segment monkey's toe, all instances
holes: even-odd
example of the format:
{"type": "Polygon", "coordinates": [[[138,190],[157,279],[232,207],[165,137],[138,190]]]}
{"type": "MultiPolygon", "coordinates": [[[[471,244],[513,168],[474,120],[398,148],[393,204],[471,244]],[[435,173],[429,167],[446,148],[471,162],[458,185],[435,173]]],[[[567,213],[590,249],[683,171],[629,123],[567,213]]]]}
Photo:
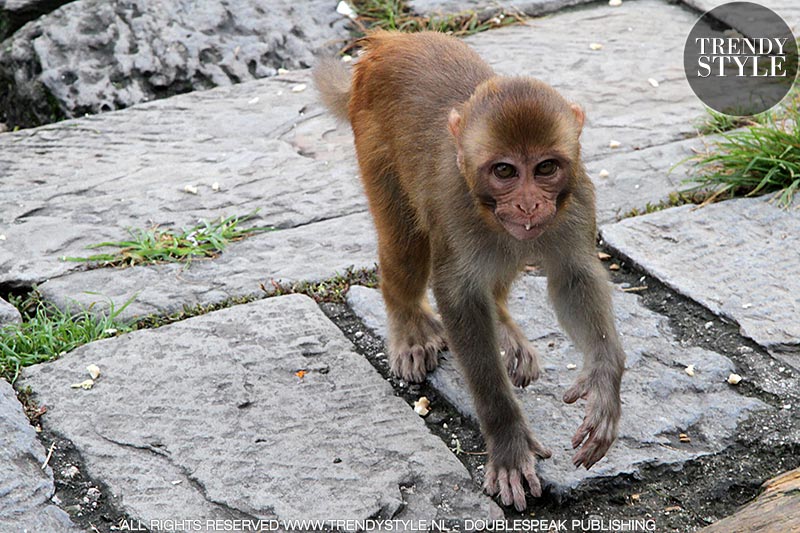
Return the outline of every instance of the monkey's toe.
{"type": "Polygon", "coordinates": [[[509,376],[514,386],[523,388],[539,378],[540,370],[537,352],[535,350],[525,338],[513,331],[508,330],[500,334],[500,348],[507,370],[509,376]]]}
{"type": "Polygon", "coordinates": [[[406,381],[416,383],[424,381],[428,372],[435,370],[438,364],[438,348],[436,344],[430,343],[423,345],[418,344],[402,348],[398,350],[392,350],[389,354],[390,364],[393,374],[406,381]]]}

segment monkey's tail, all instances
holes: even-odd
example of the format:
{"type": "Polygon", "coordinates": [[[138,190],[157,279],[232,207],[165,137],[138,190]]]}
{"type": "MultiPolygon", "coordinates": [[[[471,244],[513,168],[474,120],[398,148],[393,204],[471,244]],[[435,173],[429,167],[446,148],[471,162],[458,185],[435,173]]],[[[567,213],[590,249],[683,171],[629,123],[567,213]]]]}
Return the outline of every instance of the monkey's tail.
{"type": "Polygon", "coordinates": [[[350,96],[351,78],[349,69],[340,61],[334,58],[327,58],[320,61],[313,71],[314,82],[324,104],[340,121],[349,121],[348,110],[350,96]]]}

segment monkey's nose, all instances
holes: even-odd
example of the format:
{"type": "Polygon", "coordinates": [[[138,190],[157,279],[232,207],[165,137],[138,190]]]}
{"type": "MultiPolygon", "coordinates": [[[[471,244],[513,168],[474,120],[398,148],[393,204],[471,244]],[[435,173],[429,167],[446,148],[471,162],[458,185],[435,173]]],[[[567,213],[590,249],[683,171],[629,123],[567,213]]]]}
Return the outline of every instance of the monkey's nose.
{"type": "Polygon", "coordinates": [[[525,214],[527,215],[531,215],[538,209],[539,205],[538,203],[527,206],[523,206],[522,204],[516,204],[516,207],[525,214]]]}

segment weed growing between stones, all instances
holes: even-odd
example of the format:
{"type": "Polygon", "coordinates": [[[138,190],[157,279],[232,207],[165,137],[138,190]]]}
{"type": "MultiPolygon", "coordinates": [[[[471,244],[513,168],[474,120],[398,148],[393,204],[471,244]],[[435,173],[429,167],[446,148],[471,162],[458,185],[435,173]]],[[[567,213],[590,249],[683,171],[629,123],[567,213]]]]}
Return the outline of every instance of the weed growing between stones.
{"type": "Polygon", "coordinates": [[[706,108],[707,113],[696,125],[698,132],[702,135],[716,134],[742,127],[763,124],[769,119],[769,113],[764,113],[752,116],[733,116],[720,113],[710,108],[706,108]]]}
{"type": "Polygon", "coordinates": [[[116,319],[132,301],[132,299],[117,309],[110,301],[108,313],[95,313],[90,306],[79,311],[63,310],[42,300],[36,290],[25,298],[11,298],[11,302],[19,309],[23,316],[23,322],[19,324],[8,324],[0,328],[0,376],[12,383],[16,380],[22,367],[55,359],[83,344],[130,331],[132,326],[116,319]]]}
{"type": "Polygon", "coordinates": [[[782,111],[766,115],[761,122],[757,122],[744,129],[720,133],[720,140],[713,141],[706,152],[692,158],[699,171],[690,181],[697,183],[695,190],[712,190],[711,200],[718,197],[751,196],[773,192],[780,206],[787,207],[800,187],[800,95],[794,94],[782,111]]]}
{"type": "Polygon", "coordinates": [[[344,303],[346,299],[346,294],[351,285],[360,285],[372,288],[376,288],[378,284],[377,268],[363,268],[356,270],[351,266],[347,268],[343,274],[338,274],[330,279],[313,282],[302,281],[292,284],[281,284],[271,279],[271,286],[261,285],[264,291],[275,296],[298,293],[307,295],[319,303],[325,302],[330,303],[344,303]]]}
{"type": "Polygon", "coordinates": [[[238,241],[257,233],[273,231],[273,227],[261,226],[245,228],[240,225],[253,218],[257,212],[242,216],[231,216],[210,222],[204,221],[188,229],[174,230],[162,230],[157,227],[147,230],[132,228],[127,229],[132,239],[124,241],[109,241],[91,245],[87,248],[115,247],[119,249],[109,253],[96,254],[86,257],[63,257],[62,261],[89,262],[101,267],[122,267],[163,262],[188,262],[196,258],[216,258],[230,242],[238,241]]]}
{"type": "MultiPolygon", "coordinates": [[[[359,28],[360,38],[367,30],[374,29],[394,30],[406,32],[435,31],[460,36],[470,35],[491,29],[506,26],[524,21],[524,15],[505,9],[482,17],[477,11],[467,11],[456,14],[428,16],[415,15],[404,0],[357,0],[352,3],[357,16],[356,23],[359,28]]],[[[355,43],[351,42],[344,50],[351,48],[355,43]]]]}
{"type": "Polygon", "coordinates": [[[618,220],[638,216],[655,212],[672,207],[675,207],[688,204],[693,204],[698,205],[708,202],[711,195],[708,191],[699,190],[695,191],[679,191],[671,192],[666,200],[654,203],[647,202],[643,208],[633,208],[618,217],[618,220]]]}

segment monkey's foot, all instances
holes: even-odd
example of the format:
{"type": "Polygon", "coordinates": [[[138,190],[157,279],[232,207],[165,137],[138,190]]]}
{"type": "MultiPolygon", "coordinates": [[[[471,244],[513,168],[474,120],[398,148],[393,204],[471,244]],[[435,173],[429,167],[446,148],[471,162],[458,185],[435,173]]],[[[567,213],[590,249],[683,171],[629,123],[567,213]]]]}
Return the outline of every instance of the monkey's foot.
{"type": "Polygon", "coordinates": [[[501,322],[498,327],[498,333],[499,347],[509,375],[513,384],[518,387],[525,387],[539,378],[540,372],[538,354],[518,327],[514,324],[508,324],[501,322]]]}
{"type": "Polygon", "coordinates": [[[541,484],[535,470],[537,458],[545,459],[550,457],[553,453],[535,439],[526,428],[522,427],[516,436],[506,437],[505,446],[501,445],[493,446],[496,451],[491,452],[485,470],[484,490],[491,496],[499,493],[501,502],[507,506],[513,504],[517,511],[523,511],[527,505],[524,491],[523,480],[527,481],[532,497],[540,497],[542,493],[541,484]]]}
{"type": "Polygon", "coordinates": [[[438,364],[438,352],[445,348],[444,331],[442,324],[436,317],[427,313],[412,320],[408,320],[396,328],[397,333],[392,335],[388,352],[389,364],[394,375],[409,382],[420,382],[424,381],[428,372],[435,370],[438,364]]]}
{"type": "Polygon", "coordinates": [[[575,384],[568,389],[563,399],[567,403],[572,403],[583,397],[587,402],[584,419],[572,439],[573,449],[579,449],[573,458],[573,464],[577,467],[583,465],[588,470],[603,457],[616,439],[621,409],[620,401],[618,392],[613,392],[613,387],[607,383],[602,381],[593,383],[591,378],[584,375],[578,378],[575,384]]]}

